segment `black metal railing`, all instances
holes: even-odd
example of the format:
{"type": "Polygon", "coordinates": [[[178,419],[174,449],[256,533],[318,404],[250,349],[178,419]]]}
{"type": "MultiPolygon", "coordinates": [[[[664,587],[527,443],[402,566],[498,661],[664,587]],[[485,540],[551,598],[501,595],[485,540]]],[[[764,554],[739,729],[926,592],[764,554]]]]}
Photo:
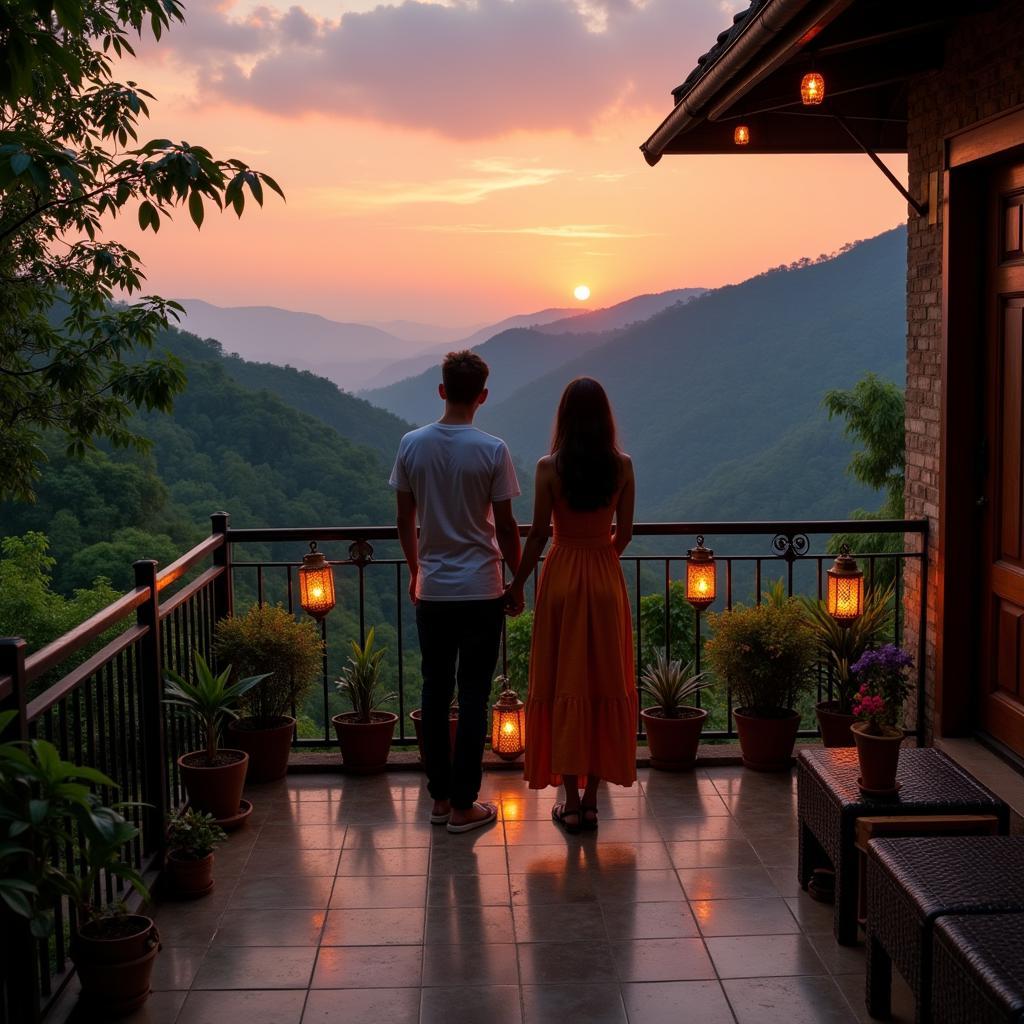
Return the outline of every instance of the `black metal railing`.
{"type": "MultiPolygon", "coordinates": [[[[338,700],[332,684],[348,639],[364,639],[369,626],[390,629],[396,642],[390,665],[396,683],[400,724],[395,743],[412,743],[406,712],[415,692],[414,618],[407,594],[407,576],[393,527],[338,527],[271,529],[231,529],[227,513],[216,513],[211,536],[159,573],[154,561],[135,562],[135,588],[48,646],[28,654],[23,639],[0,639],[0,708],[19,711],[8,739],[47,738],[70,760],[102,769],[119,787],[104,797],[140,804],[130,810],[141,831],[129,854],[134,867],[152,875],[162,851],[166,814],[184,799],[177,763],[178,756],[201,745],[195,726],[162,702],[165,670],[186,671],[195,649],[211,655],[216,621],[251,602],[278,601],[298,615],[296,573],[307,542],[347,545],[347,557],[330,560],[338,574],[339,608],[321,624],[325,655],[312,735],[297,736],[297,747],[334,746],[329,713],[338,700]],[[256,547],[256,555],[238,557],[256,547]]],[[[900,536],[900,550],[855,552],[866,567],[869,583],[884,571],[895,583],[897,612],[892,640],[903,640],[902,568],[912,561],[918,568],[917,594],[927,593],[927,523],[923,520],[646,524],[635,527],[634,550],[622,558],[633,607],[638,676],[653,632],[659,635],[654,645],[674,653],[673,620],[681,601],[675,585],[685,576],[686,547],[701,534],[714,544],[719,568],[720,608],[760,601],[765,586],[780,578],[787,592],[821,596],[830,556],[824,545],[835,534],[900,536]],[[679,549],[656,552],[660,544],[679,549]]],[[[66,901],[56,908],[56,927],[50,939],[39,942],[6,917],[0,959],[0,1024],[36,1020],[52,1001],[69,975],[69,943],[75,910],[66,901]]],[[[923,735],[925,606],[911,608],[919,641],[916,734],[923,735]]],[[[704,733],[709,740],[733,737],[731,693],[723,695],[720,726],[704,733]]],[[[123,883],[110,877],[96,896],[100,904],[118,902],[125,894],[123,883]]],[[[693,655],[699,662],[706,618],[697,613],[691,622],[693,655]]],[[[818,671],[818,699],[831,696],[831,676],[824,665],[818,671]]],[[[501,656],[503,670],[510,671],[510,645],[507,629],[501,656]]],[[[68,867],[70,848],[60,854],[68,867]]]]}

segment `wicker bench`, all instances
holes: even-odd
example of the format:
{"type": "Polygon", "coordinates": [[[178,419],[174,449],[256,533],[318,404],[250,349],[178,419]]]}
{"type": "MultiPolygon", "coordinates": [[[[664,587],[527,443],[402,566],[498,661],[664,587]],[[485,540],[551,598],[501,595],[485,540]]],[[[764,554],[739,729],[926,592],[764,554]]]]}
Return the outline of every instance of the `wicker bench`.
{"type": "Polygon", "coordinates": [[[935,1020],[948,1024],[1021,1024],[1024,1020],[1024,913],[943,917],[936,922],[933,947],[932,1015],[935,1020]]]}
{"type": "Polygon", "coordinates": [[[858,901],[859,853],[856,847],[856,820],[868,816],[994,815],[998,820],[998,831],[1008,832],[1009,812],[1007,805],[942,753],[933,749],[902,748],[897,779],[902,786],[896,798],[871,798],[861,793],[856,781],[859,774],[857,755],[854,749],[803,749],[798,757],[799,882],[806,889],[815,867],[831,866],[835,871],[834,935],[840,944],[851,945],[858,941],[858,901]]]}
{"type": "Polygon", "coordinates": [[[867,922],[866,1005],[872,1017],[886,1017],[890,1014],[892,967],[897,967],[913,993],[919,1022],[931,1019],[932,945],[934,921],[943,916],[1024,912],[1024,836],[974,836],[878,839],[870,841],[867,864],[867,922]]]}

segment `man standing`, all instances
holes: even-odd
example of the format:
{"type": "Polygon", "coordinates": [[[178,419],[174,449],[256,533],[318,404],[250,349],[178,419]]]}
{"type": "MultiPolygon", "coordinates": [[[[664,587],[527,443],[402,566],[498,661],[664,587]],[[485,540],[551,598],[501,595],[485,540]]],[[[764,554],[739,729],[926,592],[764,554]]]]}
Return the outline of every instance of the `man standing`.
{"type": "Polygon", "coordinates": [[[422,731],[428,789],[434,801],[431,820],[454,833],[468,832],[495,821],[498,807],[478,801],[491,681],[497,662],[504,616],[504,586],[501,558],[514,573],[520,561],[519,529],[510,504],[520,491],[506,443],[473,426],[474,415],[487,396],[488,365],[472,351],[449,353],[444,360],[439,394],[446,404],[442,419],[403,436],[389,483],[397,492],[397,522],[400,541],[410,570],[409,594],[414,603],[422,660],[422,731]],[[448,709],[458,684],[459,718],[454,754],[450,751],[448,709]]]}

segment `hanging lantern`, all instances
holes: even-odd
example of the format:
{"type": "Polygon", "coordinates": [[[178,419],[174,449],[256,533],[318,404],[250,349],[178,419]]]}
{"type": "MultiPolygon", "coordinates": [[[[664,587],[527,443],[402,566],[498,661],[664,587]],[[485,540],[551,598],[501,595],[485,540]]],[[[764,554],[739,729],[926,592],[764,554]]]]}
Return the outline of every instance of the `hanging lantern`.
{"type": "Polygon", "coordinates": [[[697,610],[704,610],[716,600],[716,568],[713,551],[703,546],[703,536],[698,536],[696,547],[687,551],[686,599],[697,610]]]}
{"type": "Polygon", "coordinates": [[[803,76],[800,89],[802,102],[804,106],[821,105],[825,96],[825,79],[819,72],[809,72],[803,76]]]}
{"type": "Polygon", "coordinates": [[[750,141],[750,131],[748,126],[744,125],[739,125],[734,128],[733,138],[734,144],[741,146],[748,145],[750,141]]]}
{"type": "Polygon", "coordinates": [[[319,620],[326,616],[335,605],[335,596],[333,571],[322,553],[317,550],[317,545],[314,540],[310,545],[310,552],[303,557],[303,563],[299,570],[300,600],[301,607],[309,614],[319,620]]]}
{"type": "Polygon", "coordinates": [[[493,752],[506,760],[515,760],[525,751],[525,705],[519,700],[516,692],[510,688],[502,691],[497,702],[492,707],[492,718],[491,743],[493,752]]]}
{"type": "Polygon", "coordinates": [[[856,559],[850,555],[849,547],[844,544],[832,567],[827,570],[827,612],[839,623],[848,624],[860,617],[863,612],[864,598],[864,575],[858,566],[856,559]]]}

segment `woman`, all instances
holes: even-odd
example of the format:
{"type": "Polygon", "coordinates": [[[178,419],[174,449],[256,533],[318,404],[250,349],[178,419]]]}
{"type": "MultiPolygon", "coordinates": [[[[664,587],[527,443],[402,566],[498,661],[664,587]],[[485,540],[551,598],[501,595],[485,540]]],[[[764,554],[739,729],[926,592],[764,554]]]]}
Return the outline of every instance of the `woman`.
{"type": "Polygon", "coordinates": [[[564,785],[565,798],[552,809],[552,818],[571,833],[598,827],[597,793],[600,780],[630,787],[635,780],[637,701],[633,664],[630,608],[619,557],[632,538],[635,484],[631,460],[618,448],[614,418],[605,390],[592,378],[580,378],[567,385],[558,407],[550,454],[538,462],[533,523],[506,601],[515,614],[524,606],[524,587],[542,555],[553,518],[553,547],[544,565],[536,601],[527,706],[525,776],[531,788],[564,785]]]}

